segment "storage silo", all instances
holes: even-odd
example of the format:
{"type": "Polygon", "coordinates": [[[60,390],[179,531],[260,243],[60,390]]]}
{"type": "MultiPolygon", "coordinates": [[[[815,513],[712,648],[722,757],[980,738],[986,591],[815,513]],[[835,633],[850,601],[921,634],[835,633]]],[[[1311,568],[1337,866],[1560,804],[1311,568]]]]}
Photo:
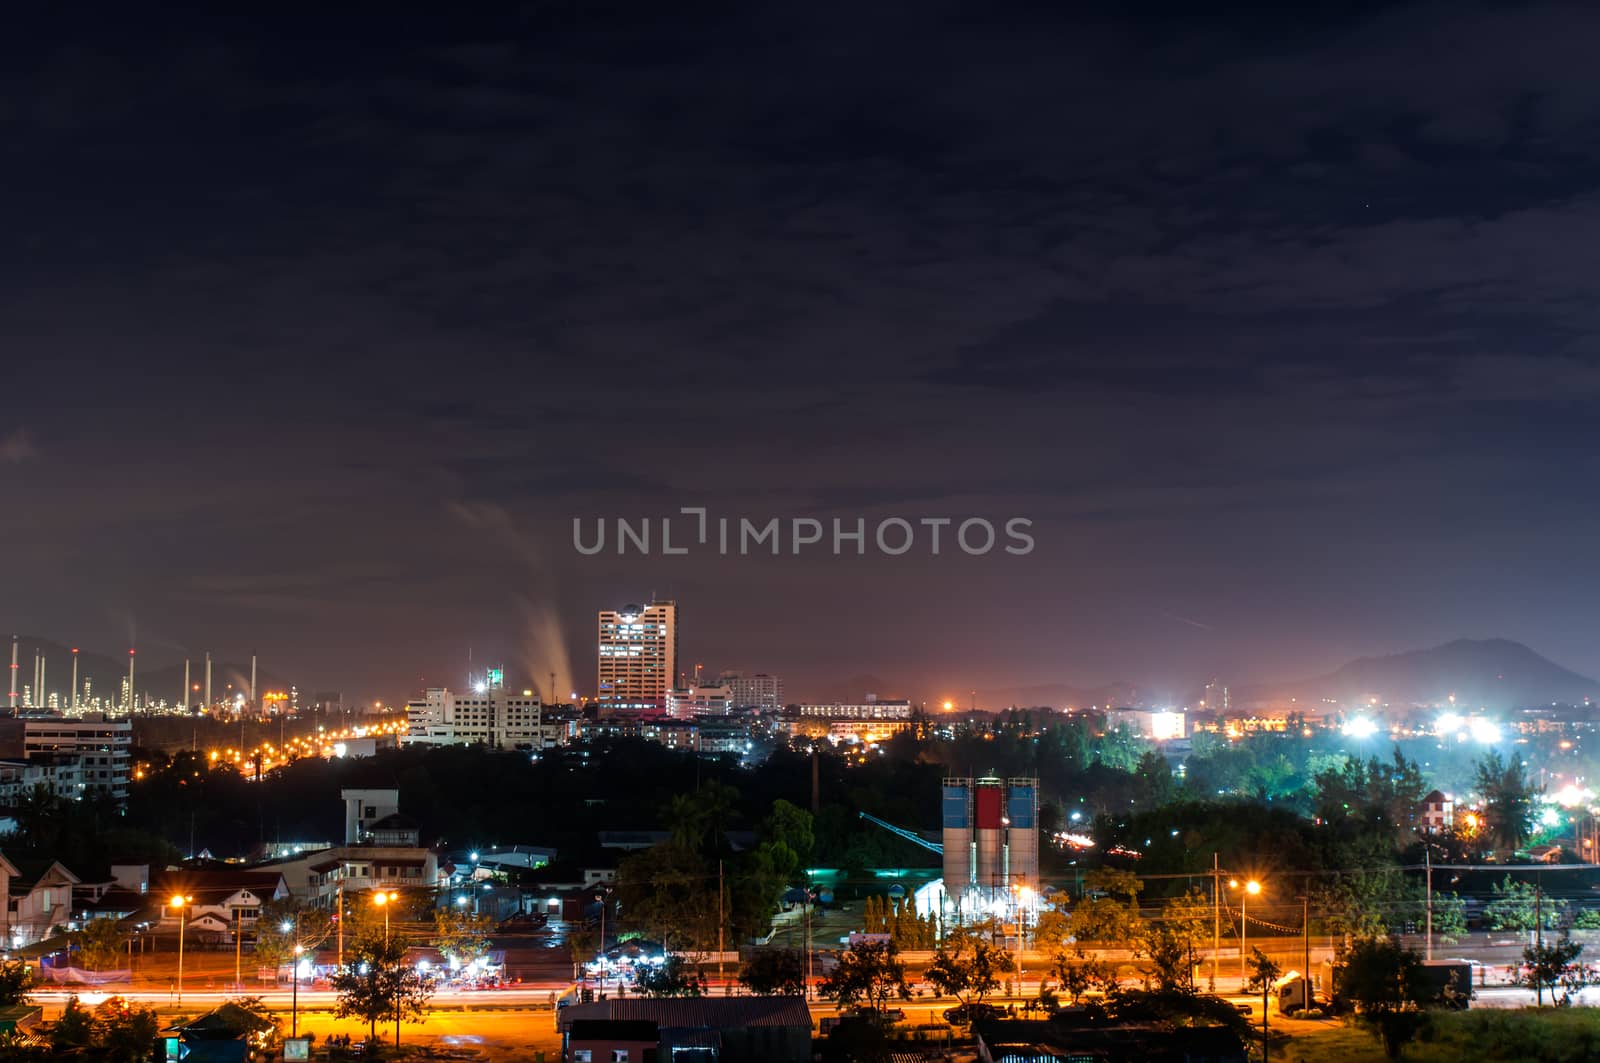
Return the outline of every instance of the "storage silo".
{"type": "Polygon", "coordinates": [[[972,886],[973,865],[972,784],[970,778],[948,778],[944,780],[942,794],[942,827],[944,889],[951,911],[959,913],[972,886]]]}
{"type": "Polygon", "coordinates": [[[974,835],[976,855],[975,880],[984,904],[988,905],[1005,886],[1003,857],[1004,835],[1004,786],[999,778],[984,778],[976,781],[974,788],[974,835]]]}
{"type": "Polygon", "coordinates": [[[1038,822],[1038,799],[1039,791],[1037,778],[1013,778],[1008,780],[1006,809],[1009,862],[1009,887],[1027,886],[1036,893],[1040,890],[1038,822]]]}

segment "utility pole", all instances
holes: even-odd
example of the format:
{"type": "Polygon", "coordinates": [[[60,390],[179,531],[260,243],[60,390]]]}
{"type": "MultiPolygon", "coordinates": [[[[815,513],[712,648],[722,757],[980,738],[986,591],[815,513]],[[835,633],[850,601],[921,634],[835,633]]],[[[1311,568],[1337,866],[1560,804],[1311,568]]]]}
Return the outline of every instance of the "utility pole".
{"type": "Polygon", "coordinates": [[[725,918],[724,913],[724,894],[723,861],[719,858],[718,867],[718,881],[719,885],[718,908],[719,915],[718,938],[718,981],[722,984],[723,994],[727,995],[726,985],[723,981],[724,975],[724,959],[723,954],[725,946],[724,937],[725,918]]]}
{"type": "Polygon", "coordinates": [[[1431,877],[1431,845],[1425,844],[1425,866],[1426,900],[1425,927],[1426,933],[1425,960],[1431,962],[1433,958],[1433,899],[1431,877]]]}
{"type": "Polygon", "coordinates": [[[1308,880],[1306,894],[1302,896],[1303,906],[1303,955],[1304,969],[1303,1008],[1310,1008],[1312,1004],[1312,979],[1310,957],[1309,884],[1308,880]]]}
{"type": "MultiPolygon", "coordinates": [[[[1542,954],[1543,944],[1542,901],[1542,879],[1536,876],[1536,947],[1542,954]]],[[[1542,976],[1536,974],[1536,1005],[1542,1007],[1542,976]]]]}
{"type": "Polygon", "coordinates": [[[1216,980],[1218,969],[1220,946],[1220,870],[1218,860],[1218,854],[1214,852],[1213,857],[1213,885],[1214,919],[1213,948],[1211,969],[1208,990],[1214,993],[1216,989],[1216,980]]]}

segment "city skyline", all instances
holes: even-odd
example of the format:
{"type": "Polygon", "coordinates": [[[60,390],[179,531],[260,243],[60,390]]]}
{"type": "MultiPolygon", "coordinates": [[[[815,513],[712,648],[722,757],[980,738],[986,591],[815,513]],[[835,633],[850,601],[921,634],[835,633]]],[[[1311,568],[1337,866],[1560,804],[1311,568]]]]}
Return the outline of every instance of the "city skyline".
{"type": "Polygon", "coordinates": [[[1591,232],[1600,221],[1589,40],[1600,14],[1566,4],[1377,4],[1326,13],[1240,7],[1058,10],[1018,0],[975,13],[944,5],[746,5],[672,12],[621,0],[591,10],[326,12],[314,33],[280,7],[237,18],[123,11],[81,21],[30,11],[4,48],[11,133],[0,421],[0,628],[168,661],[207,647],[289,664],[305,684],[387,701],[460,670],[468,649],[530,675],[588,675],[594,610],[656,596],[686,602],[684,651],[711,666],[779,672],[797,693],[876,675],[891,695],[1129,681],[1176,698],[1196,683],[1314,676],[1352,659],[1473,638],[1512,638],[1581,673],[1600,676],[1586,581],[1595,524],[1587,411],[1599,387],[1591,232]],[[583,554],[572,523],[680,520],[686,507],[750,521],[1028,520],[1029,553],[855,555],[583,554]]]}

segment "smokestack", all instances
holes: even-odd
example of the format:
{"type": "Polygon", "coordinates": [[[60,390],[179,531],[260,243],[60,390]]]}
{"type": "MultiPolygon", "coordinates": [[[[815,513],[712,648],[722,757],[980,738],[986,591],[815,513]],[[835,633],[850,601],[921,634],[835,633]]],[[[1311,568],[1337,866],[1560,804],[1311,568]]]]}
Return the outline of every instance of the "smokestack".
{"type": "Polygon", "coordinates": [[[44,691],[46,679],[46,671],[45,667],[46,659],[42,653],[39,658],[39,668],[38,687],[36,693],[37,702],[40,707],[48,707],[48,703],[44,691]]]}
{"type": "Polygon", "coordinates": [[[11,655],[10,674],[9,708],[14,712],[18,707],[18,654],[19,650],[18,637],[14,635],[11,655]]]}
{"type": "Polygon", "coordinates": [[[71,649],[72,657],[72,671],[71,686],[68,703],[71,710],[76,710],[78,706],[78,659],[79,649],[75,647],[71,649]]]}
{"type": "Polygon", "coordinates": [[[30,708],[37,708],[39,703],[41,684],[41,654],[35,650],[32,680],[29,688],[27,701],[30,708]]]}
{"type": "Polygon", "coordinates": [[[556,674],[553,670],[550,674],[550,704],[559,704],[556,693],[556,674]]]}
{"type": "Polygon", "coordinates": [[[204,711],[210,713],[212,706],[212,667],[211,656],[208,650],[205,656],[204,685],[204,711]]]}
{"type": "Polygon", "coordinates": [[[129,649],[128,696],[129,716],[136,710],[135,681],[135,657],[136,651],[133,647],[129,649]]]}
{"type": "Polygon", "coordinates": [[[251,666],[250,683],[247,702],[249,708],[253,711],[256,706],[257,674],[257,656],[253,654],[251,660],[251,666]]]}
{"type": "Polygon", "coordinates": [[[190,659],[186,657],[184,665],[184,676],[182,696],[179,703],[183,708],[186,713],[191,703],[189,700],[190,696],[191,681],[190,668],[190,659]]]}

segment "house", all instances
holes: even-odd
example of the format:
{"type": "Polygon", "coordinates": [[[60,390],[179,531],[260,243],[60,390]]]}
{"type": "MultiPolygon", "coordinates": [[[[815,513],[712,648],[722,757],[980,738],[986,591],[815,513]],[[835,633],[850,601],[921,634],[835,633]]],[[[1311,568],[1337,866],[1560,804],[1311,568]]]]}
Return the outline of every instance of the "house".
{"type": "Polygon", "coordinates": [[[657,1023],[646,1020],[583,1020],[574,1023],[568,1034],[565,1055],[566,1063],[656,1063],[660,1036],[657,1023]]]}
{"type": "Polygon", "coordinates": [[[1422,830],[1428,833],[1438,833],[1448,831],[1453,828],[1454,801],[1437,789],[1427,794],[1422,800],[1421,825],[1422,830]]]}
{"type": "MultiPolygon", "coordinates": [[[[769,996],[765,997],[641,998],[618,998],[572,1005],[562,1010],[557,1020],[563,1039],[563,1061],[575,1063],[573,1037],[575,1024],[593,1022],[608,1024],[600,1027],[583,1027],[584,1032],[604,1035],[576,1049],[594,1052],[596,1047],[609,1047],[602,1038],[629,1031],[644,1035],[644,1024],[654,1024],[659,1035],[655,1048],[658,1059],[692,1058],[703,1063],[809,1063],[812,1057],[810,1013],[804,998],[797,996],[769,996]],[[610,1026],[619,1022],[640,1025],[625,1027],[610,1026]]],[[[630,1055],[634,1046],[645,1047],[645,1041],[617,1041],[609,1046],[630,1051],[629,1063],[637,1063],[630,1055]]],[[[589,1063],[615,1063],[611,1058],[594,1055],[589,1063]]]]}
{"type": "Polygon", "coordinates": [[[199,1017],[173,1026],[163,1031],[170,1046],[173,1041],[180,1041],[184,1050],[179,1054],[167,1054],[168,1059],[181,1058],[190,1063],[242,1063],[257,1057],[255,1050],[266,1049],[278,1029],[275,1023],[232,1002],[228,1002],[199,1017]]]}
{"type": "Polygon", "coordinates": [[[1221,1026],[1173,1026],[1152,1022],[1119,1023],[1114,1025],[1084,1024],[1060,1017],[1050,1020],[979,1020],[973,1027],[980,1063],[1075,1063],[1079,1060],[1091,1060],[1095,1063],[1151,1063],[1155,1061],[1193,1063],[1248,1063],[1248,1057],[1238,1033],[1221,1026]]]}
{"type": "Polygon", "coordinates": [[[181,914],[185,932],[199,942],[214,944],[233,943],[236,931],[249,939],[263,905],[288,898],[290,893],[282,872],[274,870],[172,870],[163,874],[153,887],[154,901],[159,906],[159,923],[165,928],[177,929],[180,921],[180,910],[169,903],[173,896],[187,898],[181,914]]]}
{"type": "Polygon", "coordinates": [[[43,859],[19,859],[13,871],[7,902],[10,946],[14,948],[34,943],[48,936],[53,927],[66,925],[73,920],[73,890],[80,882],[79,877],[58,861],[43,859]]]}

